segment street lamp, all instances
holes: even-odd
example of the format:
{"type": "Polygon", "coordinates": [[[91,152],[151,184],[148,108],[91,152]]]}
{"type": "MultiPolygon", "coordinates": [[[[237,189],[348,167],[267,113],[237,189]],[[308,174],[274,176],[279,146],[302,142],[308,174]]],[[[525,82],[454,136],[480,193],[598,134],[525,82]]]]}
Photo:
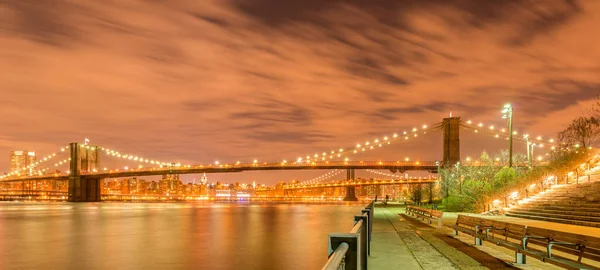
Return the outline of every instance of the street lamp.
{"type": "Polygon", "coordinates": [[[527,144],[527,156],[530,169],[533,167],[533,152],[534,148],[536,145],[536,143],[532,143],[530,140],[529,134],[524,136],[525,137],[527,144]]]}
{"type": "Polygon", "coordinates": [[[502,111],[502,118],[505,119],[509,119],[509,167],[513,168],[513,107],[510,103],[505,105],[502,111]]]}

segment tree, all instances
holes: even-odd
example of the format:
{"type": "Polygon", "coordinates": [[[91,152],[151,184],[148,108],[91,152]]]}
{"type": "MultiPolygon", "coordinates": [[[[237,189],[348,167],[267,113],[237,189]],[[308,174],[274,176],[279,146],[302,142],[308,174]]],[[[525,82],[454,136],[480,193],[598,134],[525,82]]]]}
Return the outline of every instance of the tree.
{"type": "Polygon", "coordinates": [[[514,185],[515,177],[516,179],[516,174],[514,169],[509,167],[503,167],[495,176],[495,177],[493,185],[494,188],[504,194],[505,194],[505,206],[506,204],[506,197],[508,193],[508,188],[514,185]]]}
{"type": "Polygon", "coordinates": [[[560,142],[568,146],[577,145],[583,148],[586,148],[597,143],[600,138],[600,122],[598,118],[590,117],[579,117],[572,122],[567,129],[559,133],[558,137],[559,137],[560,142]]]}
{"type": "Polygon", "coordinates": [[[417,205],[421,203],[422,202],[423,192],[423,188],[421,184],[410,185],[410,199],[417,205]]]}
{"type": "Polygon", "coordinates": [[[590,110],[591,117],[594,118],[599,119],[600,117],[600,95],[596,96],[596,102],[595,102],[590,110]]]}

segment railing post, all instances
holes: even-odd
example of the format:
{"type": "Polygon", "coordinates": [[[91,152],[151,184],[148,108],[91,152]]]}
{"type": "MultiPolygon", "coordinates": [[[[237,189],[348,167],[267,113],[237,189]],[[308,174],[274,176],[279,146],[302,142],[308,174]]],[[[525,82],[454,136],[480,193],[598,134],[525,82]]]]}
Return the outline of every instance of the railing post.
{"type": "MultiPolygon", "coordinates": [[[[368,213],[368,236],[369,242],[371,242],[371,238],[373,225],[374,212],[374,208],[369,208],[367,207],[366,209],[361,211],[361,215],[362,214],[366,212],[368,213]]],[[[369,256],[370,254],[370,249],[369,251],[369,256]]]]}
{"type": "Polygon", "coordinates": [[[333,233],[329,235],[329,256],[331,256],[341,243],[348,243],[349,247],[344,259],[345,269],[350,270],[358,270],[360,257],[359,256],[359,252],[360,248],[359,243],[359,234],[355,233],[333,233]]]}
{"type": "Polygon", "coordinates": [[[368,215],[362,215],[360,216],[355,216],[354,219],[355,223],[362,220],[362,225],[360,229],[359,235],[360,252],[358,255],[360,259],[360,269],[367,270],[367,259],[370,254],[370,250],[369,243],[370,240],[368,236],[369,225],[368,215]]]}

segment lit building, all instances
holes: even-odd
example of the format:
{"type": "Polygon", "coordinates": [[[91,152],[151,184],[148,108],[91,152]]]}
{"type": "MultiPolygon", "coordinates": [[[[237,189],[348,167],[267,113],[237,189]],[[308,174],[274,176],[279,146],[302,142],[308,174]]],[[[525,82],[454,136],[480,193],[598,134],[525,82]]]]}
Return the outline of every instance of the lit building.
{"type": "Polygon", "coordinates": [[[34,151],[28,151],[19,150],[15,151],[10,151],[10,172],[19,172],[24,174],[28,174],[33,172],[35,168],[36,156],[34,151]]]}
{"type": "Polygon", "coordinates": [[[179,175],[177,174],[165,174],[159,182],[159,193],[162,194],[177,194],[182,184],[180,180],[179,179],[179,175]]]}

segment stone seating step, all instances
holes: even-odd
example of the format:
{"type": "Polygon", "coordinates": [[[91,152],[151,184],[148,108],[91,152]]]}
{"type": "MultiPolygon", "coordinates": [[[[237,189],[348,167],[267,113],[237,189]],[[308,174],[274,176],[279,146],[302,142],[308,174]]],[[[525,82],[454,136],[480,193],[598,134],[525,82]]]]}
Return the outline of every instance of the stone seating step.
{"type": "Polygon", "coordinates": [[[506,213],[517,214],[535,216],[551,218],[566,219],[583,221],[600,223],[600,217],[585,216],[581,216],[572,214],[561,214],[545,213],[537,211],[526,211],[514,209],[515,210],[511,209],[506,213]]]}
{"type": "Polygon", "coordinates": [[[513,217],[528,219],[545,221],[561,223],[575,225],[592,227],[596,227],[600,228],[600,222],[592,222],[575,220],[556,218],[552,218],[539,216],[531,215],[527,215],[511,213],[507,213],[506,216],[513,217]]]}
{"type": "Polygon", "coordinates": [[[599,217],[600,219],[600,209],[593,209],[593,211],[579,211],[579,209],[575,208],[567,209],[569,210],[564,210],[548,209],[540,207],[525,207],[522,206],[514,208],[514,210],[519,211],[523,211],[537,213],[535,212],[553,214],[567,215],[586,216],[595,217],[599,217]]]}
{"type": "Polygon", "coordinates": [[[559,211],[568,211],[589,212],[600,212],[600,208],[588,207],[580,207],[574,206],[576,207],[570,206],[549,206],[529,205],[522,205],[518,207],[522,207],[536,209],[554,210],[559,211]]]}
{"type": "Polygon", "coordinates": [[[586,200],[553,200],[547,199],[549,200],[543,200],[539,199],[537,200],[528,202],[528,204],[535,205],[560,205],[577,206],[596,207],[600,208],[600,203],[592,201],[591,202],[586,200]]]}

